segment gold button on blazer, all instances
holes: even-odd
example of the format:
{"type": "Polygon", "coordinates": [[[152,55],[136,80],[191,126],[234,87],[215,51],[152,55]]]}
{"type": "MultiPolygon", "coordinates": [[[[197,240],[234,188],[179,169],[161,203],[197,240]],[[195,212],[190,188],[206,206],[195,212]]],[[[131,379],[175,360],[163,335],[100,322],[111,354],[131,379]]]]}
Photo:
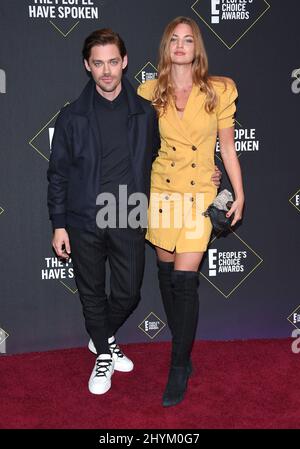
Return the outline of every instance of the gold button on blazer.
{"type": "MultiPolygon", "coordinates": [[[[180,118],[172,100],[164,113],[159,119],[159,127],[161,139],[161,147],[152,167],[151,182],[151,193],[148,214],[148,229],[145,237],[153,244],[169,251],[176,249],[177,253],[206,251],[212,229],[209,217],[205,217],[201,214],[213,201],[217,193],[217,189],[211,179],[215,169],[214,154],[218,129],[228,128],[234,126],[235,101],[238,95],[235,83],[229,79],[226,90],[223,83],[219,81],[212,81],[218,98],[218,103],[214,112],[209,114],[204,110],[205,96],[198,86],[194,85],[189,96],[182,118],[180,118]]],[[[153,97],[153,93],[157,80],[152,80],[140,85],[137,94],[151,101],[153,97]]]]}

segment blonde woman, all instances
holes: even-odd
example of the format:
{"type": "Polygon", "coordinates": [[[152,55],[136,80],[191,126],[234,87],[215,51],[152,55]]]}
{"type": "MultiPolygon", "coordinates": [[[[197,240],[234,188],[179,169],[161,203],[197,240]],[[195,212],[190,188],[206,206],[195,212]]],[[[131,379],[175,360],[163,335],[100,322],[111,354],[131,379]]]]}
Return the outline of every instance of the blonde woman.
{"type": "Polygon", "coordinates": [[[163,397],[163,406],[172,406],[183,400],[192,367],[190,356],[197,326],[199,302],[197,293],[199,276],[198,269],[210,239],[212,228],[209,217],[204,217],[202,213],[214,199],[217,193],[217,188],[212,179],[215,170],[214,153],[217,135],[219,139],[222,159],[234,192],[235,199],[227,216],[233,215],[232,227],[242,216],[244,197],[241,171],[234,144],[234,115],[236,108],[237,89],[234,81],[229,78],[209,76],[208,71],[208,61],[204,45],[198,25],[191,18],[179,17],[167,25],[161,41],[157,80],[148,81],[140,86],[138,90],[139,95],[151,101],[158,113],[161,139],[161,146],[158,156],[152,166],[151,187],[151,198],[149,210],[149,221],[146,237],[155,247],[157,255],[159,283],[163,302],[172,336],[172,352],[168,380],[163,397]],[[180,202],[184,202],[183,207],[179,207],[180,202]]]}

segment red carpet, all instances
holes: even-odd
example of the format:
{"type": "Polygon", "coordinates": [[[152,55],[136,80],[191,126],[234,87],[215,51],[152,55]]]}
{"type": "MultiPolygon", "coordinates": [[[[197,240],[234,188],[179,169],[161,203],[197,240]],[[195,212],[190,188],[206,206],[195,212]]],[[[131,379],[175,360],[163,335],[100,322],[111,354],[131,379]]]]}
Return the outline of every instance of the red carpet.
{"type": "Polygon", "coordinates": [[[1,410],[0,427],[8,429],[19,428],[54,428],[138,429],[171,428],[175,429],[228,428],[300,428],[299,354],[291,353],[291,339],[281,340],[259,340],[224,342],[196,342],[193,352],[194,373],[189,383],[189,389],[185,399],[180,405],[166,409],[161,406],[161,397],[166,381],[169,343],[158,343],[123,345],[124,352],[135,361],[135,370],[130,373],[114,372],[112,389],[104,396],[95,396],[88,393],[87,384],[94,362],[94,357],[86,348],[53,351],[0,357],[1,387],[1,410]]]}

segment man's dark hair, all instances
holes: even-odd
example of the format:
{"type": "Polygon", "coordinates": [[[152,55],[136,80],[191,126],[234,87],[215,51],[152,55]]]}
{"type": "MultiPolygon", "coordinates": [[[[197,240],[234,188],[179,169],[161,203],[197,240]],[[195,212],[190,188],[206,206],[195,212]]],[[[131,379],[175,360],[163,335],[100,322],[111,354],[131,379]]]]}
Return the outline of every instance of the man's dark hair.
{"type": "Polygon", "coordinates": [[[107,28],[108,29],[100,29],[93,32],[86,38],[84,44],[82,52],[83,59],[85,59],[88,61],[92,47],[99,45],[115,44],[118,48],[123,60],[127,52],[124,42],[120,36],[112,30],[107,28]]]}

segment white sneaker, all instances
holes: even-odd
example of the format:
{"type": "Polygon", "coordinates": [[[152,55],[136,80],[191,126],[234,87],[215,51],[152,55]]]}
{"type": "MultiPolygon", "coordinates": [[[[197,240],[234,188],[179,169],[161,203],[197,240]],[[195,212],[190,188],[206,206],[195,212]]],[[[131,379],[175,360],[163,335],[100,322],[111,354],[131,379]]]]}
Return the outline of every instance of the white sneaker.
{"type": "MultiPolygon", "coordinates": [[[[111,351],[114,362],[114,370],[124,372],[129,372],[133,370],[134,366],[133,362],[126,356],[125,355],[117,344],[114,337],[110,337],[108,340],[110,351],[111,351]]],[[[95,354],[97,354],[97,352],[93,342],[90,338],[88,345],[88,349],[95,354]]]]}
{"type": "Polygon", "coordinates": [[[111,378],[114,371],[114,361],[111,354],[101,354],[97,357],[94,368],[90,377],[88,385],[89,391],[94,394],[103,394],[107,392],[111,387],[111,378]]]}

